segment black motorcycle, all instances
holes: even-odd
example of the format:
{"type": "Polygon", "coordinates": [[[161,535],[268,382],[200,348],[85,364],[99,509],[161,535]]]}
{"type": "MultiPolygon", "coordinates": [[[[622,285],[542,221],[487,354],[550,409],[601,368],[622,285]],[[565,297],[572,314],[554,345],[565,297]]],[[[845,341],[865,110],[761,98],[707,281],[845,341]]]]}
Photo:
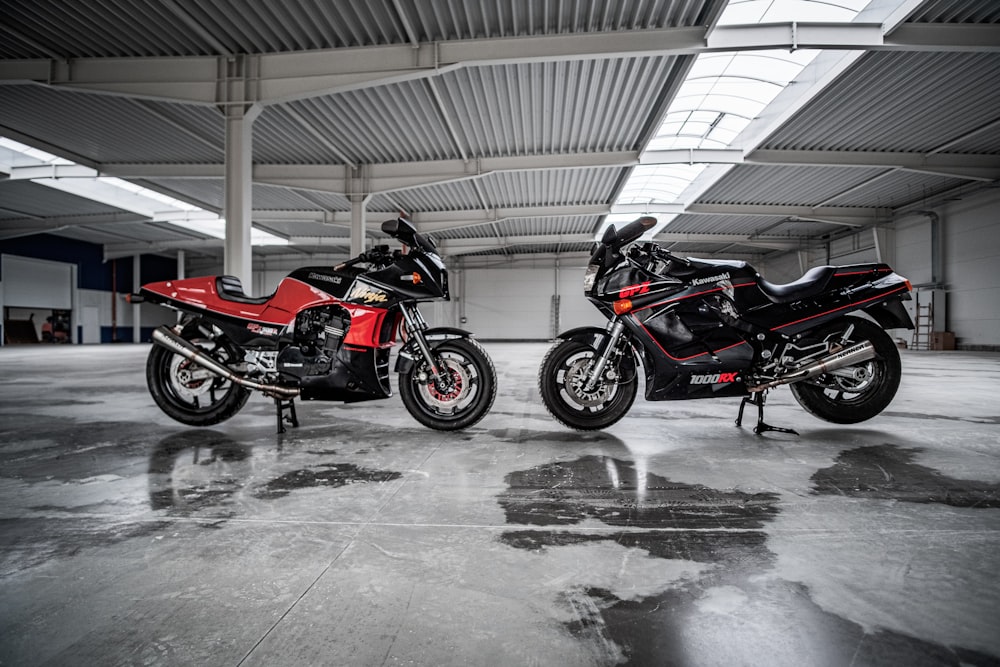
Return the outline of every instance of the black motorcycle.
{"type": "Polygon", "coordinates": [[[479,422],[491,408],[496,392],[495,370],[489,356],[469,332],[454,328],[430,328],[419,311],[418,302],[449,298],[448,274],[432,240],[421,235],[406,219],[383,222],[382,231],[405,245],[391,253],[388,245],[378,246],[336,267],[307,267],[296,270],[282,280],[274,294],[257,298],[245,295],[239,280],[231,276],[208,276],[146,284],[132,302],[149,301],[180,311],[184,315],[176,327],[161,326],[153,332],[154,346],[147,360],[147,383],[154,401],[169,416],[187,425],[207,426],[229,419],[241,409],[254,389],[275,400],[279,432],[286,421],[297,425],[293,399],[354,402],[391,397],[390,353],[398,334],[404,340],[395,364],[402,401],[412,416],[423,425],[438,430],[459,430],[479,422]]]}
{"type": "Polygon", "coordinates": [[[898,349],[885,329],[914,327],[901,301],[910,299],[911,284],[884,263],[815,267],[791,284],[769,284],[748,263],[677,257],[651,241],[633,245],[657,220],[645,216],[617,230],[610,226],[592,255],[584,279],[584,294],[610,320],[606,328],[586,327],[563,332],[542,361],[538,379],[541,396],[550,413],[568,427],[585,430],[601,429],[615,423],[627,413],[637,393],[639,364],[645,369],[645,397],[650,401],[743,396],[736,422],[740,426],[746,404],[758,409],[756,432],[791,431],[763,423],[764,400],[769,389],[787,384],[802,408],[823,420],[843,424],[862,422],[879,414],[891,403],[902,377],[898,349]]]}

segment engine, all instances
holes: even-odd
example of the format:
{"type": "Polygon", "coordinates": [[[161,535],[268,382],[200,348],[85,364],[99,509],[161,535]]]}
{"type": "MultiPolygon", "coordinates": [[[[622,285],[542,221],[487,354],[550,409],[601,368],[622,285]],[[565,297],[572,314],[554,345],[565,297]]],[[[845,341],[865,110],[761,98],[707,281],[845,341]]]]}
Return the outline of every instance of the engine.
{"type": "Polygon", "coordinates": [[[328,373],[350,326],[350,316],[344,309],[336,306],[323,306],[302,311],[297,316],[291,342],[279,352],[277,360],[277,371],[283,375],[298,378],[328,373]]]}

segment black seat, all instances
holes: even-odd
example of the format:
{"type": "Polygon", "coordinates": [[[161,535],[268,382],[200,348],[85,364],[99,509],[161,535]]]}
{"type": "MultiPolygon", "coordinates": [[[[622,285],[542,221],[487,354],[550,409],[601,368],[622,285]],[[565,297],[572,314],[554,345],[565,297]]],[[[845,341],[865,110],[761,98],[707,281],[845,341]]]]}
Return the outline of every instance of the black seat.
{"type": "Polygon", "coordinates": [[[817,295],[825,290],[838,267],[826,265],[812,268],[800,278],[790,283],[784,284],[772,284],[762,278],[758,278],[758,283],[763,293],[774,303],[788,303],[817,295]]]}
{"type": "Polygon", "coordinates": [[[251,297],[245,294],[242,285],[241,280],[235,276],[224,275],[217,277],[216,284],[216,288],[219,295],[222,299],[234,302],[258,305],[265,303],[271,298],[270,296],[256,297],[251,297]]]}

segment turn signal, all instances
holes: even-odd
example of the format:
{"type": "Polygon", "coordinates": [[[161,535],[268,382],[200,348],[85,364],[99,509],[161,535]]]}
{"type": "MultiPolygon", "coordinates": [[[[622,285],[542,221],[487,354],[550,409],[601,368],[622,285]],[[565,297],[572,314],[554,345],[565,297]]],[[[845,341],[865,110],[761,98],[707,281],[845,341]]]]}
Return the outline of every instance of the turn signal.
{"type": "Polygon", "coordinates": [[[419,285],[422,281],[422,279],[420,274],[416,272],[413,272],[412,277],[412,281],[414,285],[419,285]]]}
{"type": "Polygon", "coordinates": [[[904,282],[907,288],[908,293],[913,291],[913,290],[911,282],[909,280],[905,280],[904,282]]]}
{"type": "Polygon", "coordinates": [[[629,299],[621,299],[613,302],[613,308],[616,315],[621,315],[627,313],[631,311],[633,307],[633,302],[629,299]]]}

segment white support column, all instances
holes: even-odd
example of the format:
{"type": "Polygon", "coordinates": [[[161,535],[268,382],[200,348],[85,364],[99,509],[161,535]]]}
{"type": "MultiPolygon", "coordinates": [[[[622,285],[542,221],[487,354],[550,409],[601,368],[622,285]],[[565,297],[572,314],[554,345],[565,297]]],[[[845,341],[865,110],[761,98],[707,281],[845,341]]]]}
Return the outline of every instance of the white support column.
{"type": "Polygon", "coordinates": [[[882,263],[886,263],[892,266],[895,261],[895,253],[894,230],[887,227],[873,227],[872,232],[875,245],[876,255],[876,260],[882,263]]]}
{"type": "Polygon", "coordinates": [[[353,258],[365,250],[366,219],[366,208],[367,198],[360,195],[351,195],[351,202],[352,207],[351,216],[351,226],[350,253],[353,258]]]}
{"type": "MultiPolygon", "coordinates": [[[[137,303],[132,303],[132,327],[133,331],[132,338],[132,343],[137,343],[141,342],[141,306],[137,303]]],[[[141,280],[140,276],[141,268],[141,255],[135,254],[133,257],[133,270],[132,293],[137,293],[141,287],[141,280]]]]}
{"type": "Polygon", "coordinates": [[[798,261],[799,263],[800,273],[804,274],[809,268],[810,260],[810,253],[806,250],[802,250],[797,252],[798,261]]]}
{"type": "Polygon", "coordinates": [[[261,109],[256,105],[248,110],[241,105],[231,105],[226,108],[226,154],[224,214],[225,218],[224,273],[238,277],[249,294],[252,289],[251,215],[252,211],[252,124],[261,109]]]}
{"type": "Polygon", "coordinates": [[[185,265],[186,255],[184,250],[178,250],[177,255],[176,264],[177,262],[176,275],[176,279],[184,279],[186,276],[186,269],[185,265]]]}

